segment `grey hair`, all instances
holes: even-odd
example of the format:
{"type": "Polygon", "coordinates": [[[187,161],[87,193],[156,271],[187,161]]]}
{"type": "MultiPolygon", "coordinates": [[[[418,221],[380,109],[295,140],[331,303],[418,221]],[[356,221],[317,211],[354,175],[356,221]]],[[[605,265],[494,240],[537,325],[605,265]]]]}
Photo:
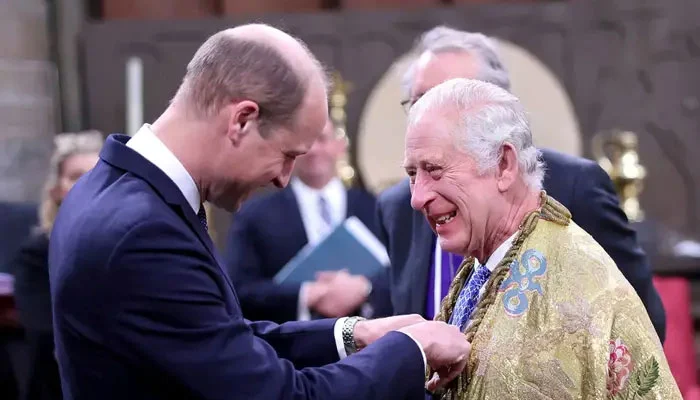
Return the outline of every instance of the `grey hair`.
{"type": "Polygon", "coordinates": [[[423,53],[428,52],[435,54],[444,53],[464,52],[474,57],[479,66],[476,79],[491,83],[510,92],[510,84],[509,73],[500,58],[496,41],[480,33],[475,33],[457,30],[446,26],[438,26],[421,35],[416,42],[411,52],[414,58],[404,74],[402,80],[402,88],[406,97],[410,96],[418,59],[423,53]]]}
{"type": "Polygon", "coordinates": [[[54,151],[50,160],[48,176],[43,188],[39,210],[39,228],[46,233],[50,232],[54,222],[59,206],[51,195],[51,191],[56,187],[63,172],[63,165],[66,160],[74,155],[89,153],[99,153],[104,143],[104,136],[101,131],[93,130],[72,133],[63,133],[59,134],[54,137],[54,151]]]}
{"type": "MultiPolygon", "coordinates": [[[[223,106],[234,100],[251,100],[259,105],[261,124],[279,126],[293,122],[309,85],[309,74],[302,74],[279,49],[263,41],[253,40],[231,34],[230,29],[216,33],[203,43],[188,64],[185,76],[174,100],[184,97],[193,105],[198,114],[204,117],[211,117],[217,114],[223,106]]],[[[318,61],[301,41],[296,39],[320,70],[324,70],[318,61]]]]}
{"type": "Polygon", "coordinates": [[[428,91],[409,111],[408,120],[409,129],[417,123],[427,111],[438,110],[456,111],[458,117],[453,134],[455,146],[473,157],[480,173],[485,173],[496,168],[502,156],[502,148],[505,143],[509,143],[515,148],[521,175],[527,186],[533,190],[541,190],[544,176],[544,164],[541,159],[541,153],[534,145],[530,128],[526,113],[522,105],[515,96],[503,89],[483,81],[459,78],[446,81],[428,91]]]}

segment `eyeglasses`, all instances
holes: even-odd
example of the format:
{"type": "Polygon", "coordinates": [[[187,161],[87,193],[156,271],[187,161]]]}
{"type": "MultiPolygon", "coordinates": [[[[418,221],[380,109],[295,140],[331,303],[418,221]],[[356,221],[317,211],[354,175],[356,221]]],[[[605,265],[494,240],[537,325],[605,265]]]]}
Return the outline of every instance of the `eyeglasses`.
{"type": "Polygon", "coordinates": [[[410,99],[405,99],[400,102],[400,104],[405,113],[408,114],[409,111],[411,106],[413,105],[413,101],[410,99]]]}
{"type": "Polygon", "coordinates": [[[422,96],[422,94],[415,97],[403,100],[400,103],[401,107],[403,108],[405,113],[408,114],[408,113],[410,109],[422,96]]]}

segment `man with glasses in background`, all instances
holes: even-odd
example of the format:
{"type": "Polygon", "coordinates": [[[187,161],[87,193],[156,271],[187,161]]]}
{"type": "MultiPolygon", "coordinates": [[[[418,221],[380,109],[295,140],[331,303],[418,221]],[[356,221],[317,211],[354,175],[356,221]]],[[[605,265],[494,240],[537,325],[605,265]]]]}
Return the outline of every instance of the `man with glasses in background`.
{"type": "MultiPolygon", "coordinates": [[[[624,213],[619,206],[619,201],[609,177],[595,162],[548,149],[540,149],[546,166],[544,189],[571,211],[574,221],[594,238],[614,260],[617,266],[639,295],[662,342],[665,335],[665,313],[659,296],[652,283],[651,268],[624,213]]],[[[432,230],[421,213],[413,210],[410,205],[411,195],[408,179],[384,191],[378,199],[377,216],[382,240],[387,248],[391,261],[391,294],[394,314],[419,313],[430,319],[435,316],[463,259],[441,249],[432,230]]],[[[416,57],[404,75],[402,82],[406,99],[400,104],[407,110],[427,91],[445,81],[456,78],[476,79],[491,83],[510,91],[509,75],[500,58],[493,40],[479,33],[472,33],[439,26],[423,34],[418,40],[413,50],[416,57]]]]}

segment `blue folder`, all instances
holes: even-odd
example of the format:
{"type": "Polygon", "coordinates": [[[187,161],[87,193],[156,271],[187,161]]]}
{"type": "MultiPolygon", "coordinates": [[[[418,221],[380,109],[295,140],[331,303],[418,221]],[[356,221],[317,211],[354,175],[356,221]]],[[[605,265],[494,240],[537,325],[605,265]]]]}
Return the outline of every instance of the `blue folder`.
{"type": "Polygon", "coordinates": [[[337,271],[345,268],[350,274],[361,275],[370,277],[380,272],[389,265],[389,258],[385,247],[357,217],[351,216],[338,226],[318,244],[314,245],[307,244],[273,277],[273,281],[280,285],[291,285],[315,280],[316,273],[320,271],[337,271]]]}

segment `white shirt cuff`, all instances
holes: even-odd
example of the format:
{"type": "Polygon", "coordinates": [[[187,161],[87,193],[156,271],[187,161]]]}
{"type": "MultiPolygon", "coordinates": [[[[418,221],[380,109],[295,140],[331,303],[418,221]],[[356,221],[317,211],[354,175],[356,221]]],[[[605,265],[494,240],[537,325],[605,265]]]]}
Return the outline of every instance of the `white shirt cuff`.
{"type": "Polygon", "coordinates": [[[418,347],[421,353],[424,365],[424,370],[427,370],[427,361],[426,356],[423,349],[421,345],[411,334],[404,332],[398,331],[406,335],[414,341],[418,347]]]}
{"type": "Polygon", "coordinates": [[[302,283],[299,291],[297,313],[297,321],[307,321],[311,320],[311,316],[309,308],[307,306],[307,283],[302,283]]]}
{"type": "Polygon", "coordinates": [[[347,353],[346,352],[342,335],[342,331],[343,325],[347,317],[344,317],[337,320],[334,325],[334,336],[337,349],[339,357],[341,360],[347,357],[347,353]]]}
{"type": "MultiPolygon", "coordinates": [[[[338,319],[334,325],[334,336],[337,349],[339,356],[341,360],[347,357],[347,354],[345,349],[344,342],[342,336],[342,331],[343,325],[347,317],[343,317],[338,319]]],[[[410,334],[405,332],[397,331],[406,335],[417,345],[422,357],[425,371],[427,368],[427,361],[426,356],[422,347],[420,343],[410,334]]]]}

